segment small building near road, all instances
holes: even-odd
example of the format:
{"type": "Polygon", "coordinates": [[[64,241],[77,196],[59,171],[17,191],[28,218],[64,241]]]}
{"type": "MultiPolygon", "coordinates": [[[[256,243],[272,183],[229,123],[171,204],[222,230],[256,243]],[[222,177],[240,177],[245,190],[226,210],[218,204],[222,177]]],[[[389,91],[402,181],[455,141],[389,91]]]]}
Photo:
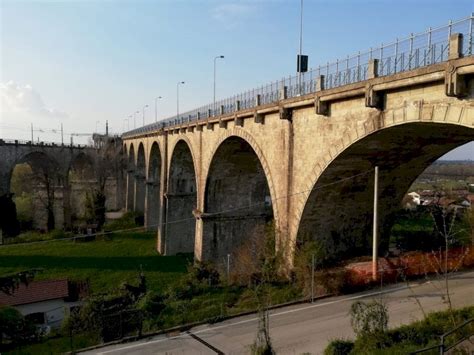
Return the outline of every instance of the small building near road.
{"type": "Polygon", "coordinates": [[[81,304],[77,299],[77,295],[72,294],[70,285],[67,279],[56,280],[34,281],[27,285],[21,284],[13,294],[9,295],[0,292],[0,306],[10,306],[15,308],[24,316],[35,324],[59,329],[65,317],[69,314],[71,308],[81,304]]]}

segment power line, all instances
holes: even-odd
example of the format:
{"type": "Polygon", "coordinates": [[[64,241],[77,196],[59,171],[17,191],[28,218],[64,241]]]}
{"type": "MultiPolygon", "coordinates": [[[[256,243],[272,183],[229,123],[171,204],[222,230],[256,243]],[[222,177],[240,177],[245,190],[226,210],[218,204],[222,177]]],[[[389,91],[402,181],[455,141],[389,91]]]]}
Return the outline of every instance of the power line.
{"type": "MultiPolygon", "coordinates": [[[[60,241],[64,241],[80,239],[96,236],[101,236],[116,233],[120,233],[148,229],[159,226],[159,223],[147,226],[142,226],[111,231],[107,231],[89,234],[81,234],[69,237],[29,242],[6,244],[0,246],[0,247],[4,247],[16,245],[32,244],[36,244],[60,241]]],[[[283,199],[291,198],[306,193],[323,189],[327,187],[353,179],[357,177],[365,175],[374,170],[372,169],[366,171],[344,178],[319,186],[282,196],[275,198],[272,204],[276,201],[283,199]]],[[[214,216],[231,212],[235,212],[249,209],[260,206],[265,206],[267,202],[260,202],[240,207],[206,214],[208,216],[214,216]]],[[[195,217],[190,217],[177,220],[169,221],[162,223],[163,226],[180,223],[191,221],[195,221],[195,217]]]]}

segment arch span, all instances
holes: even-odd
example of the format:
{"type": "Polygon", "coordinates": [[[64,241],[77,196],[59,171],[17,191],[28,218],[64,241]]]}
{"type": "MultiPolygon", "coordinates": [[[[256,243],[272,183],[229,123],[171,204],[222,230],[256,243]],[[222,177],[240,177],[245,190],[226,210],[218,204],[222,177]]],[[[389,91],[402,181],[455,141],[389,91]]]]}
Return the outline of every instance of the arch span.
{"type": "Polygon", "coordinates": [[[197,182],[196,173],[193,156],[188,142],[181,138],[175,145],[172,152],[169,169],[168,186],[166,197],[166,205],[167,215],[165,229],[165,253],[169,255],[181,252],[189,253],[194,252],[195,232],[195,227],[196,223],[193,215],[193,211],[197,206],[197,182]]]}
{"type": "Polygon", "coordinates": [[[134,146],[132,142],[128,147],[127,171],[126,186],[127,184],[126,191],[126,211],[132,211],[134,207],[135,193],[134,187],[135,175],[135,155],[134,146]]]}
{"type": "MultiPolygon", "coordinates": [[[[362,138],[348,146],[332,160],[317,178],[307,199],[299,223],[297,238],[297,244],[309,239],[319,240],[333,259],[369,253],[371,245],[373,206],[374,167],[379,166],[379,230],[382,237],[391,230],[391,214],[399,208],[402,198],[415,179],[434,161],[449,151],[474,139],[474,129],[456,124],[425,122],[410,122],[381,129],[362,138]]],[[[382,250],[387,247],[382,244],[382,250]]]]}
{"type": "Polygon", "coordinates": [[[40,151],[33,151],[19,157],[15,162],[10,173],[10,179],[15,165],[27,163],[31,168],[32,173],[30,180],[33,187],[33,223],[34,228],[49,230],[56,228],[61,229],[64,223],[64,214],[62,201],[63,195],[62,187],[64,180],[60,166],[56,160],[48,154],[40,151]]]}
{"type": "Polygon", "coordinates": [[[150,151],[147,176],[147,180],[145,218],[145,225],[153,230],[157,230],[160,211],[160,195],[161,179],[161,169],[162,163],[161,152],[158,144],[155,140],[153,143],[150,151]]]}
{"type": "Polygon", "coordinates": [[[135,194],[134,211],[143,214],[145,210],[145,193],[146,185],[145,187],[146,181],[146,164],[145,151],[143,143],[140,143],[137,152],[136,162],[135,181],[135,194]]]}
{"type": "Polygon", "coordinates": [[[231,136],[221,142],[212,158],[207,177],[204,196],[203,233],[203,247],[204,258],[219,261],[228,254],[234,253],[245,243],[255,243],[259,238],[263,238],[264,229],[267,222],[273,220],[273,213],[270,190],[266,175],[259,157],[251,145],[241,137],[231,136]]]}

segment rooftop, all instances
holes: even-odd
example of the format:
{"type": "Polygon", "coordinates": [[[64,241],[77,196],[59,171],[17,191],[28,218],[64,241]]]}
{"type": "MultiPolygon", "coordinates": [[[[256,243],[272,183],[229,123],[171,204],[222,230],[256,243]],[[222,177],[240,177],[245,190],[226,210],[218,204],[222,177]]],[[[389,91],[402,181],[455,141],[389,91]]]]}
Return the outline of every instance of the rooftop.
{"type": "Polygon", "coordinates": [[[44,301],[64,298],[69,296],[68,283],[67,279],[62,279],[60,280],[56,280],[34,281],[28,284],[29,285],[20,284],[19,288],[11,295],[8,295],[0,292],[0,305],[5,305],[12,306],[40,302],[44,301]]]}

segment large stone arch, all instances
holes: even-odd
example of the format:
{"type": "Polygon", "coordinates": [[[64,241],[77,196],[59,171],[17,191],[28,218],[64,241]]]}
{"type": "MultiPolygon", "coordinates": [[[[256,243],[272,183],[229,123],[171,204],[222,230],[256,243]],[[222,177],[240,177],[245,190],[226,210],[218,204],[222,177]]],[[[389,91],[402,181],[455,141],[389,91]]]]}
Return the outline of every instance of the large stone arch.
{"type": "Polygon", "coordinates": [[[134,211],[135,211],[141,214],[144,213],[145,209],[146,173],[146,163],[145,148],[143,142],[139,142],[136,157],[136,165],[135,178],[135,192],[134,211]]]}
{"type": "Polygon", "coordinates": [[[160,213],[160,197],[161,181],[162,159],[161,150],[158,142],[153,140],[148,156],[146,190],[145,213],[145,226],[154,230],[158,228],[159,217],[160,213]]]}
{"type": "Polygon", "coordinates": [[[402,198],[413,181],[434,161],[449,151],[474,139],[473,117],[468,116],[469,110],[458,109],[455,104],[429,104],[417,103],[419,111],[410,112],[410,108],[403,107],[383,112],[374,112],[369,120],[344,136],[329,149],[325,157],[314,166],[307,179],[308,183],[304,189],[307,193],[300,198],[300,209],[296,211],[296,231],[292,246],[306,238],[319,238],[344,257],[345,249],[350,248],[352,256],[357,253],[367,253],[371,246],[373,186],[373,168],[378,165],[380,170],[379,185],[379,219],[380,231],[382,235],[390,230],[392,212],[399,207],[402,198]]]}
{"type": "Polygon", "coordinates": [[[127,188],[126,195],[126,211],[132,211],[133,209],[135,197],[134,185],[135,165],[135,152],[134,143],[129,143],[127,150],[127,169],[126,190],[127,188]]]}
{"type": "Polygon", "coordinates": [[[187,139],[179,139],[173,146],[170,157],[169,162],[166,199],[166,208],[167,216],[164,228],[165,232],[165,253],[169,255],[181,252],[189,253],[194,252],[194,248],[196,224],[194,217],[193,212],[197,207],[197,197],[198,181],[196,169],[195,160],[190,143],[187,139]]]}
{"type": "MultiPolygon", "coordinates": [[[[206,181],[203,187],[203,202],[204,212],[201,216],[203,225],[202,250],[203,258],[220,262],[228,255],[239,251],[240,247],[244,245],[249,248],[253,249],[257,248],[264,235],[266,224],[274,218],[270,188],[268,167],[265,162],[266,172],[259,155],[249,142],[244,138],[236,134],[227,134],[227,138],[221,137],[218,145],[212,153],[210,162],[206,167],[205,173],[206,181]]],[[[252,145],[256,146],[254,140],[252,145]]]]}
{"type": "Polygon", "coordinates": [[[199,192],[199,200],[204,202],[205,188],[211,164],[216,152],[225,140],[231,137],[237,137],[242,139],[249,144],[257,156],[263,169],[268,185],[272,203],[274,217],[277,229],[280,225],[279,212],[276,202],[277,198],[270,168],[264,153],[254,137],[247,131],[240,128],[234,127],[234,128],[226,130],[219,138],[215,144],[203,168],[202,174],[204,183],[202,188],[199,192]]]}
{"type": "Polygon", "coordinates": [[[32,202],[34,207],[34,227],[36,228],[49,230],[55,228],[59,229],[63,228],[64,222],[64,216],[63,203],[59,202],[63,198],[62,193],[62,186],[64,182],[64,172],[59,162],[50,154],[41,150],[27,151],[17,157],[13,162],[10,168],[9,179],[11,179],[13,171],[16,165],[24,163],[29,164],[33,172],[33,177],[36,181],[32,183],[35,187],[34,198],[32,202]]]}

